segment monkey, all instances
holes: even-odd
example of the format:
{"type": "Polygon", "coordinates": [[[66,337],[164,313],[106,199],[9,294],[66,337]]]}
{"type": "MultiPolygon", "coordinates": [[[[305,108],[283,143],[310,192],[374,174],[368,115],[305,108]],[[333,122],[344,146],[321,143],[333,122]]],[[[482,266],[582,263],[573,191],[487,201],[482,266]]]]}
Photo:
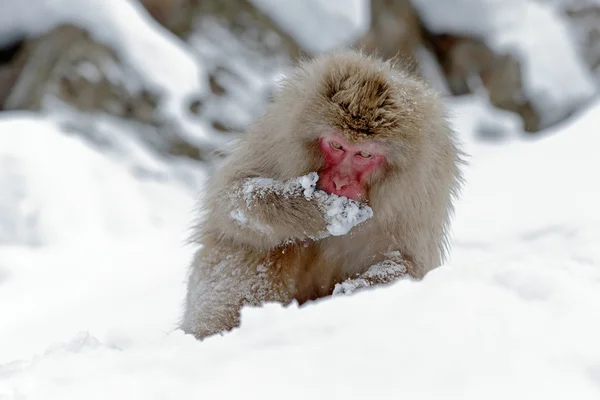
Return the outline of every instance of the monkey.
{"type": "Polygon", "coordinates": [[[262,115],[250,124],[207,183],[200,219],[193,228],[192,242],[198,245],[190,266],[184,310],[180,328],[199,339],[226,332],[240,325],[241,307],[276,302],[286,305],[296,301],[299,305],[329,296],[336,296],[379,285],[386,285],[403,278],[418,280],[443,263],[449,250],[449,227],[462,181],[463,151],[439,95],[421,78],[407,71],[397,60],[384,59],[347,48],[303,60],[279,83],[262,115]]]}

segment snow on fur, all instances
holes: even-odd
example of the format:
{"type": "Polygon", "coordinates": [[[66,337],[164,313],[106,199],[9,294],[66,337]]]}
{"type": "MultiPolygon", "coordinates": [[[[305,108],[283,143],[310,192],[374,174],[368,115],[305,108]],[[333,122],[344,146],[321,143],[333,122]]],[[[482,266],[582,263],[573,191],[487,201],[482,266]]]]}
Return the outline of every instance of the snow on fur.
{"type": "MultiPolygon", "coordinates": [[[[327,232],[323,232],[319,237],[313,239],[319,239],[329,236],[339,236],[347,234],[353,227],[359,225],[373,216],[372,209],[364,203],[316,189],[316,185],[319,177],[315,171],[304,176],[282,182],[269,178],[249,178],[243,183],[241,191],[247,207],[251,208],[254,201],[263,197],[269,192],[281,197],[297,196],[301,192],[306,199],[318,202],[327,224],[327,232]]],[[[232,218],[242,225],[250,223],[247,216],[240,210],[235,210],[232,214],[232,218]]],[[[268,228],[257,225],[256,221],[251,221],[252,226],[260,230],[264,230],[268,228]]]]}

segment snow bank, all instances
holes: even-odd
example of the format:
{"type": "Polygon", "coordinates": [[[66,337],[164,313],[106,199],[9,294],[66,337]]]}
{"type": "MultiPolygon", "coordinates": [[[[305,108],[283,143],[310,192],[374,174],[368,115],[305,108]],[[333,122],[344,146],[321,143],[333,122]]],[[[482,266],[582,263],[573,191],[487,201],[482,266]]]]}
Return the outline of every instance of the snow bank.
{"type": "Polygon", "coordinates": [[[29,0],[3,2],[0,17],[0,44],[25,36],[38,36],[63,23],[71,23],[89,30],[94,38],[117,50],[119,56],[126,59],[127,64],[144,76],[149,83],[167,90],[168,94],[182,95],[202,91],[204,82],[202,70],[181,41],[155,21],[137,1],[124,0],[29,0]]]}
{"type": "Polygon", "coordinates": [[[183,127],[182,134],[191,136],[192,140],[197,139],[200,146],[208,140],[219,141],[219,136],[210,137],[207,128],[190,119],[185,107],[192,97],[197,98],[206,92],[207,73],[183,42],[153,19],[137,0],[31,0],[25,1],[11,0],[2,2],[0,14],[0,45],[22,37],[36,37],[61,24],[70,23],[87,30],[93,38],[115,50],[125,66],[138,76],[134,78],[141,80],[145,86],[162,95],[161,106],[165,115],[174,119],[183,127]]]}
{"type": "MultiPolygon", "coordinates": [[[[120,154],[101,150],[50,119],[26,113],[1,114],[0,125],[0,399],[49,399],[270,398],[277,392],[289,399],[313,397],[327,398],[496,399],[516,398],[597,399],[600,395],[600,248],[597,244],[600,233],[600,188],[594,175],[600,169],[599,146],[600,103],[568,123],[524,143],[510,133],[519,127],[509,114],[492,114],[485,104],[450,102],[472,156],[466,172],[467,183],[453,224],[454,240],[449,264],[431,272],[422,282],[401,281],[391,286],[323,300],[303,307],[271,305],[243,310],[240,329],[199,342],[175,329],[182,312],[187,267],[193,249],[183,245],[194,200],[194,193],[171,175],[175,167],[162,164],[141,148],[120,154]],[[509,138],[500,147],[472,140],[474,132],[489,124],[509,138]]],[[[11,11],[0,15],[0,34],[14,34],[24,22],[42,31],[55,18],[87,18],[86,23],[99,29],[104,19],[106,40],[117,30],[124,38],[117,46],[128,46],[129,40],[148,41],[137,68],[143,71],[152,54],[161,66],[148,65],[148,73],[176,97],[196,88],[189,78],[198,72],[174,46],[168,53],[152,53],[169,35],[152,22],[147,22],[162,34],[135,32],[143,12],[132,2],[61,0],[37,2],[37,9],[32,2],[10,2],[11,11]],[[38,19],[45,11],[50,22],[38,19]],[[83,11],[94,4],[94,13],[83,11]],[[181,54],[181,61],[168,55],[181,54]]],[[[451,21],[466,0],[453,3],[445,18],[451,21]]],[[[563,90],[572,94],[579,85],[576,77],[563,90]]],[[[310,194],[312,181],[304,179],[300,185],[310,194]]],[[[125,57],[136,49],[122,47],[125,57]]],[[[484,9],[474,20],[484,21],[484,9]]],[[[443,11],[445,2],[435,3],[443,11]]]]}
{"type": "Polygon", "coordinates": [[[394,287],[336,299],[300,310],[272,305],[259,310],[247,309],[243,315],[245,327],[225,337],[216,337],[200,344],[176,331],[163,339],[121,350],[82,334],[29,362],[13,364],[3,367],[4,392],[24,398],[64,399],[89,398],[133,399],[156,398],[269,398],[280,395],[294,400],[317,394],[317,398],[390,398],[398,394],[414,399],[458,398],[463,399],[560,398],[597,399],[599,348],[595,344],[600,330],[589,321],[598,314],[597,284],[572,275],[583,266],[579,263],[512,265],[492,263],[482,266],[445,268],[420,284],[402,282],[394,287]]]}
{"type": "Polygon", "coordinates": [[[291,0],[287,1],[269,0],[250,0],[253,4],[278,23],[280,27],[297,40],[302,47],[312,53],[320,53],[351,44],[368,31],[370,23],[370,0],[330,0],[326,1],[312,0],[291,0]]]}
{"type": "Polygon", "coordinates": [[[0,275],[4,274],[4,279],[0,281],[0,338],[5,341],[0,346],[0,399],[9,387],[4,373],[10,361],[27,358],[36,354],[40,355],[81,331],[89,331],[106,347],[123,350],[139,344],[163,339],[177,327],[183,305],[181,296],[185,291],[185,276],[190,259],[190,247],[184,246],[185,226],[164,228],[161,232],[149,230],[136,236],[117,236],[111,239],[101,235],[94,236],[85,230],[81,230],[81,237],[70,242],[35,248],[3,244],[0,248],[0,275]]]}
{"type": "MultiPolygon", "coordinates": [[[[136,169],[129,168],[128,163],[119,163],[109,155],[105,155],[79,135],[70,135],[51,119],[28,113],[0,113],[0,183],[2,190],[0,197],[0,244],[55,244],[92,241],[99,237],[110,237],[117,240],[126,236],[135,236],[153,230],[160,230],[177,222],[182,222],[182,212],[176,209],[188,203],[191,198],[191,191],[183,185],[177,185],[166,167],[139,159],[137,163],[130,162],[136,169]],[[164,181],[170,177],[174,182],[164,181]]],[[[188,211],[193,206],[189,203],[188,211]]]]}
{"type": "MultiPolygon", "coordinates": [[[[175,177],[177,166],[163,164],[142,148],[124,154],[132,159],[123,162],[123,154],[107,153],[80,136],[70,134],[51,118],[27,112],[0,113],[0,322],[0,337],[7,342],[0,346],[0,364],[26,353],[42,352],[50,342],[59,341],[86,326],[91,327],[102,340],[120,348],[137,339],[162,338],[168,329],[176,327],[178,314],[171,312],[179,307],[190,250],[184,245],[195,200],[194,190],[175,177]],[[139,324],[150,312],[152,321],[139,324]],[[147,290],[154,286],[152,299],[147,297],[147,290]]],[[[127,137],[132,134],[115,130],[116,135],[127,137]]],[[[195,173],[201,178],[204,172],[196,166],[195,173]]],[[[0,370],[0,389],[3,384],[0,370]]]]}
{"type": "Polygon", "coordinates": [[[481,96],[477,94],[448,97],[443,99],[449,111],[449,116],[457,127],[457,131],[462,135],[469,136],[467,142],[468,146],[485,143],[496,143],[522,139],[522,133],[524,126],[522,118],[516,113],[494,107],[486,96],[481,96]]]}
{"type": "Polygon", "coordinates": [[[324,300],[303,307],[271,305],[243,310],[241,328],[200,342],[174,329],[179,318],[188,249],[183,250],[172,228],[123,241],[107,239],[80,246],[51,246],[35,253],[20,247],[0,248],[0,321],[0,396],[10,399],[140,398],[228,397],[262,398],[280,394],[292,399],[316,395],[321,398],[385,398],[398,394],[415,399],[450,398],[472,399],[543,398],[597,399],[600,393],[600,254],[596,239],[600,236],[600,191],[592,174],[600,169],[596,128],[600,122],[600,103],[572,123],[529,143],[508,142],[501,146],[470,145],[473,152],[463,199],[457,206],[451,263],[431,272],[422,282],[402,281],[388,287],[324,300]]]}
{"type": "Polygon", "coordinates": [[[596,85],[591,73],[586,67],[577,52],[575,43],[562,16],[549,4],[526,0],[466,0],[444,1],[415,0],[414,4],[429,29],[435,32],[461,34],[482,38],[494,51],[515,54],[522,64],[524,91],[542,118],[542,126],[548,126],[566,117],[577,105],[590,99],[597,91],[596,85]]]}

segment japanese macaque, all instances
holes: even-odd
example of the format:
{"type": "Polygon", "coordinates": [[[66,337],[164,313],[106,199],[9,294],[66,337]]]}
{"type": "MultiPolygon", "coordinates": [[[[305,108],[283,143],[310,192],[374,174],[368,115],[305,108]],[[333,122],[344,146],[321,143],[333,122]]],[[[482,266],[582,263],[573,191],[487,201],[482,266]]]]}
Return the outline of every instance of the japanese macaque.
{"type": "Polygon", "coordinates": [[[279,86],[264,115],[252,124],[208,183],[202,218],[195,230],[194,240],[200,245],[191,265],[182,329],[200,339],[239,326],[241,308],[246,305],[257,306],[266,302],[303,303],[327,296],[348,293],[378,284],[387,284],[401,278],[419,279],[444,261],[447,251],[449,222],[453,211],[452,202],[460,188],[462,155],[455,134],[446,122],[444,108],[438,96],[425,82],[392,63],[351,50],[319,56],[300,64],[279,86]]]}

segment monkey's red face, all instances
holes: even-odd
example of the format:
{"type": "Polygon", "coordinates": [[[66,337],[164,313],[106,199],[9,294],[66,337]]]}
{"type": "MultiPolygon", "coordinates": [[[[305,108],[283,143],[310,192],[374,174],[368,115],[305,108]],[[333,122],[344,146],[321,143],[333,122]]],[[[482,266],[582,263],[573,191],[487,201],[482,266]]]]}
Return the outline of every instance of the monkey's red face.
{"type": "Polygon", "coordinates": [[[324,156],[325,162],[324,168],[318,171],[319,175],[318,188],[327,192],[357,200],[363,200],[366,196],[366,183],[368,178],[381,167],[385,161],[384,150],[381,146],[374,143],[350,144],[339,134],[331,133],[320,138],[320,148],[324,156]]]}

